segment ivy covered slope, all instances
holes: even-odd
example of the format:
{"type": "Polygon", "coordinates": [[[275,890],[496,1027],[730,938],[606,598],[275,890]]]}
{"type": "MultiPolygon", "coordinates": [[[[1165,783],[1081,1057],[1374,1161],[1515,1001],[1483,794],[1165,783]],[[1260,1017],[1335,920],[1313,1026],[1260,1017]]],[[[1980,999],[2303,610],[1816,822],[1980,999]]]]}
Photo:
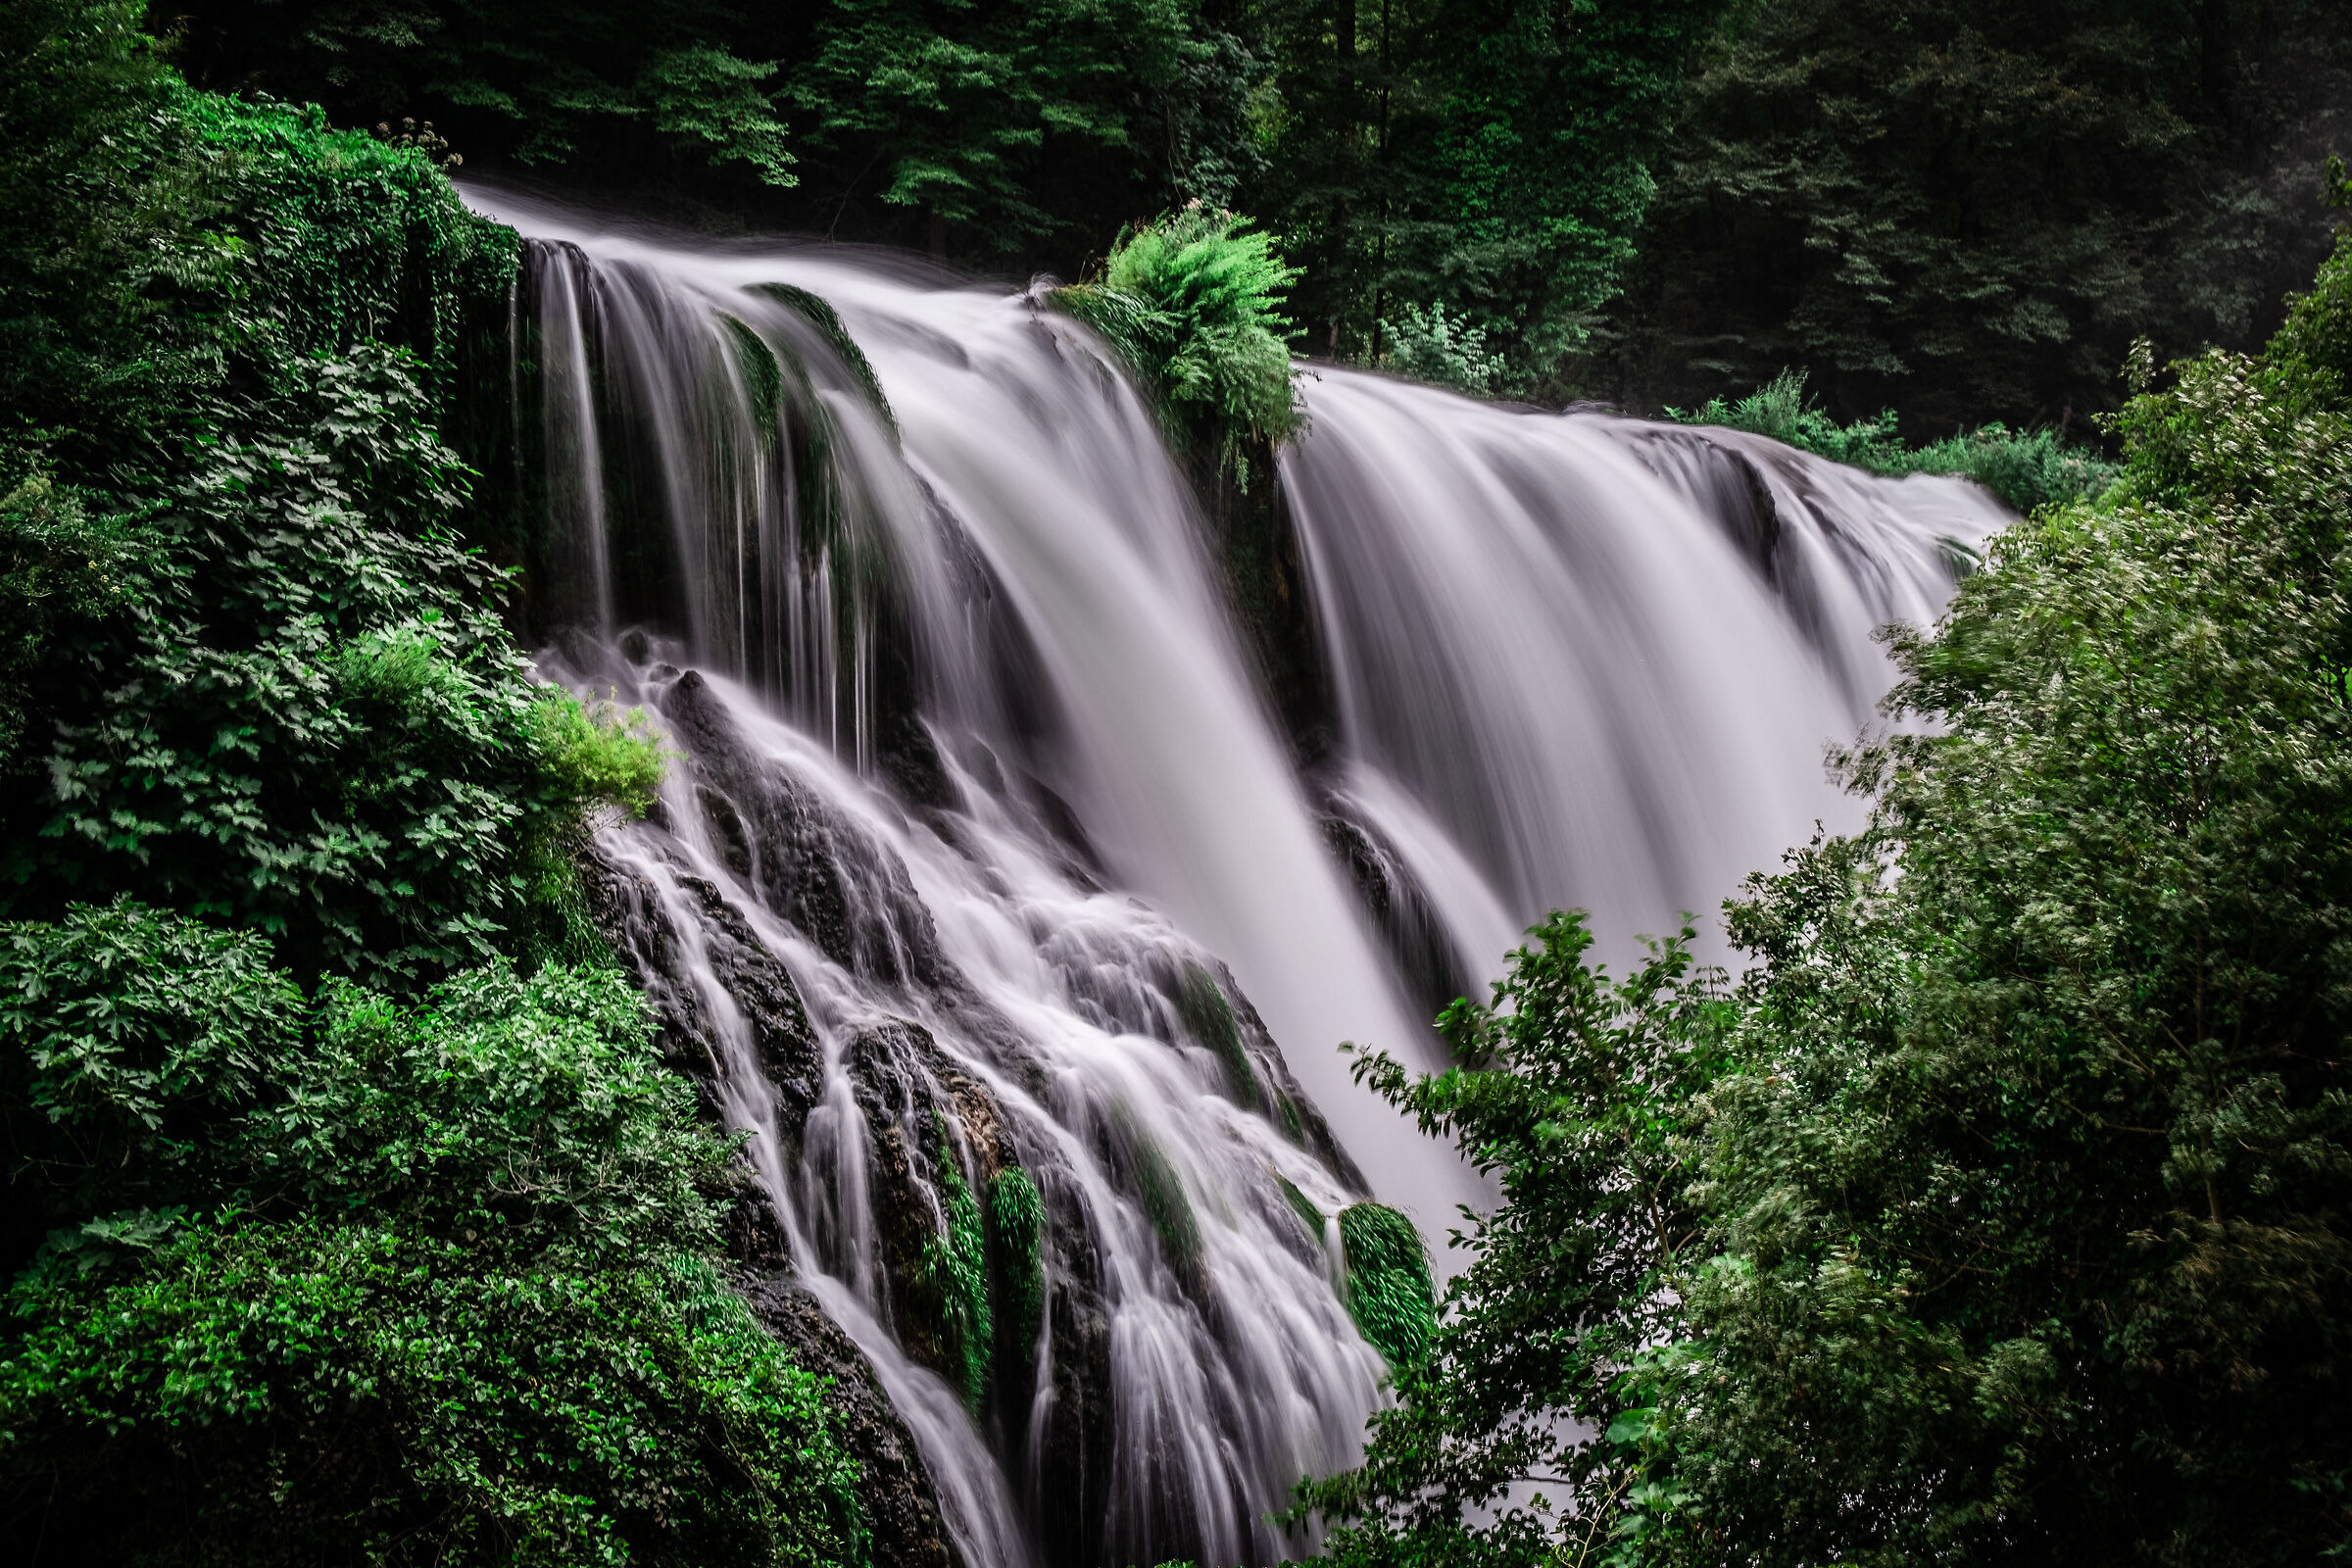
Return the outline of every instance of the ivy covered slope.
{"type": "Polygon", "coordinates": [[[470,217],[420,155],[328,128],[314,112],[194,93],[155,61],[130,5],[26,0],[0,19],[0,1532],[56,1561],[855,1562],[863,1550],[854,1481],[815,1387],[759,1330],[712,1264],[734,1164],[655,1054],[640,1000],[608,968],[583,921],[569,854],[590,810],[642,803],[660,773],[660,752],[630,725],[534,682],[496,614],[504,581],[459,539],[468,475],[443,440],[473,323],[502,318],[514,237],[470,217]]]}
{"type": "Polygon", "coordinates": [[[2096,498],[2047,507],[2001,537],[1935,633],[1898,637],[1900,729],[1854,750],[1845,767],[1876,808],[1864,833],[1810,845],[1730,906],[1730,931],[1754,965],[1735,987],[1695,971],[1679,942],[1620,982],[1597,976],[1574,917],[1538,929],[1489,1009],[1459,1004],[1445,1024],[1463,1066],[1427,1079],[1373,1057],[1372,1082],[1502,1178],[1505,1206],[1480,1227],[1430,1353],[1404,1372],[1362,1470],[1312,1490],[1340,1563],[2305,1564],[2352,1552],[2352,233],[2260,357],[2215,352],[2177,366],[2165,390],[2139,355],[2119,481],[2096,498]]]}

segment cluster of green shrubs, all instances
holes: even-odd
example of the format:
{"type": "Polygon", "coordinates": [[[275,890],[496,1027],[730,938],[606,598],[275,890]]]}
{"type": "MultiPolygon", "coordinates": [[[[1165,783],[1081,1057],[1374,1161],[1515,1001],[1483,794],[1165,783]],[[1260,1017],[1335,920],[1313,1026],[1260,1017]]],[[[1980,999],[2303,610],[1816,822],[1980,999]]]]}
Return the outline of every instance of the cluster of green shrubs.
{"type": "Polygon", "coordinates": [[[2120,469],[2094,451],[2069,445],[2059,433],[2045,429],[2013,431],[1995,422],[1916,448],[1902,441],[1893,410],[1843,426],[1806,399],[1802,370],[1785,370],[1764,386],[1736,401],[1715,397],[1693,413],[1668,409],[1668,416],[1696,424],[1724,426],[1760,434],[1835,461],[1889,475],[1913,473],[1955,474],[1974,479],[2021,514],[2048,505],[2095,496],[2115,480],[2120,469]]]}
{"type": "Polygon", "coordinates": [[[1555,915],[1514,956],[1490,1006],[1460,1002],[1441,1021],[1458,1066],[1429,1077],[1380,1055],[1359,1064],[1371,1084],[1500,1180],[1427,1355],[1399,1370],[1396,1408],[1378,1415],[1365,1468],[1305,1491],[1333,1526],[1327,1555],[1343,1564],[2304,1564],[2352,1553],[2352,1434],[2341,1418],[2352,1362],[2352,233],[2260,357],[2214,352],[2176,367],[2168,389],[2142,355],[2114,483],[2036,511],[1997,538],[1939,627],[1896,637],[1898,729],[1864,741],[1839,765],[1874,812],[1856,836],[1816,839],[1727,906],[1730,937],[1751,965],[1736,982],[1693,965],[1688,929],[1619,979],[1598,970],[1582,917],[1555,915]]]}
{"type": "Polygon", "coordinates": [[[664,761],[644,726],[536,680],[502,620],[509,579],[462,536],[471,474],[451,448],[465,364],[502,329],[518,241],[469,213],[422,150],[328,127],[316,111],[193,91],[158,61],[131,4],[30,0],[0,16],[0,1521],[52,1561],[855,1563],[866,1554],[855,1476],[817,1381],[787,1358],[725,1282],[717,1223],[739,1167],[656,1053],[646,1012],[585,920],[574,856],[597,811],[642,808],[664,761]]]}
{"type": "Polygon", "coordinates": [[[17,1168],[0,1378],[0,1496],[42,1513],[54,1561],[194,1561],[282,1556],[419,1563],[451,1561],[835,1563],[862,1554],[854,1469],[840,1452],[812,1377],[790,1364],[713,1269],[719,1212],[740,1177],[729,1146],[700,1120],[691,1086],[660,1063],[644,1004],[615,971],[547,965],[526,981],[503,963],[461,972],[410,1004],[340,981],[310,997],[271,963],[267,940],[123,902],[0,932],[0,1116],[17,1168]]]}

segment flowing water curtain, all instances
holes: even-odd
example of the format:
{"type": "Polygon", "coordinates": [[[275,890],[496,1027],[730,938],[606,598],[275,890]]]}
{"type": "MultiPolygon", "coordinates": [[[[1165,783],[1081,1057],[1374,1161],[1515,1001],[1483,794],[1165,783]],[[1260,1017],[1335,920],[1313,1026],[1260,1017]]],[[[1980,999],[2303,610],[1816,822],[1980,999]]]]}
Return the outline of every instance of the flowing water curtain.
{"type": "Polygon", "coordinates": [[[890,537],[869,485],[896,434],[870,369],[821,299],[784,283],[708,293],[670,272],[623,259],[592,259],[574,242],[537,239],[527,248],[536,374],[523,377],[539,403],[540,583],[546,623],[601,639],[629,626],[660,626],[680,633],[692,660],[748,679],[860,765],[872,764],[878,710],[906,696],[925,636],[894,601],[890,537]]]}
{"type": "MultiPolygon", "coordinates": [[[[653,572],[615,565],[612,627],[653,620],[647,634],[569,637],[581,681],[656,707],[681,755],[657,822],[610,836],[607,853],[626,873],[629,946],[659,1006],[705,1047],[726,1118],[755,1132],[751,1154],[808,1285],[858,1345],[922,1450],[952,1535],[968,1561],[1277,1560],[1312,1543],[1271,1523],[1296,1477],[1352,1457],[1383,1368],[1288,1191],[1336,1215],[1364,1190],[1231,973],[1158,915],[1102,886],[1122,840],[1099,827],[1063,709],[1105,712],[1104,696],[1135,691],[1138,626],[1160,638],[1136,720],[1165,730],[1173,695],[1211,682],[1221,696],[1198,716],[1202,738],[1262,725],[1205,582],[1194,516],[1141,403],[1080,338],[1054,339],[1011,300],[952,302],[980,321],[942,321],[922,291],[890,288],[858,324],[908,386],[955,380],[959,429],[942,429],[940,398],[908,396],[925,421],[903,445],[863,386],[815,386],[828,475],[873,509],[842,531],[882,540],[885,591],[906,606],[927,676],[899,718],[920,724],[922,758],[837,744],[828,704],[800,704],[725,638],[733,557],[676,539],[681,524],[745,515],[706,499],[757,494],[769,454],[738,439],[772,395],[790,430],[792,368],[848,361],[837,343],[788,336],[817,314],[776,275],[589,250],[566,300],[595,378],[584,395],[608,464],[607,550],[628,561],[627,528],[651,534],[660,571],[703,573],[699,592],[651,593],[653,572]],[[1092,661],[1056,645],[1070,627],[1044,626],[1074,564],[1114,595],[1092,661]],[[644,451],[737,473],[643,476],[644,451]],[[1051,541],[1008,533],[1043,516],[1063,530],[1051,541]],[[1069,688],[1091,678],[1109,689],[1071,704],[1069,688]]],[[[1314,854],[1312,827],[1261,737],[1255,800],[1221,792],[1187,813],[1206,832],[1288,811],[1294,840],[1314,854]]],[[[803,506],[794,514],[803,562],[839,560],[803,506]]],[[[1305,924],[1347,929],[1344,897],[1327,871],[1331,901],[1305,924]]],[[[1208,745],[1195,746],[1200,778],[1221,780],[1208,745]]],[[[806,465],[812,441],[777,443],[806,465]]]]}
{"type": "Polygon", "coordinates": [[[1359,879],[1375,886],[1402,964],[1481,975],[1528,923],[1554,906],[1590,908],[1613,961],[1631,956],[1633,933],[1672,931],[1682,910],[1709,910],[1746,874],[1851,809],[1824,778],[1823,751],[1868,723],[1892,672],[1874,635],[1886,623],[1927,624],[1939,612],[1968,555],[2008,517],[1991,496],[1960,479],[1877,479],[1756,437],[1579,414],[1550,416],[1476,404],[1438,390],[1334,369],[1308,383],[1309,433],[1282,465],[1323,659],[1332,678],[1340,746],[1323,798],[1340,834],[1371,846],[1354,857],[1359,879]],[[1448,939],[1433,952],[1432,917],[1448,939]]]}

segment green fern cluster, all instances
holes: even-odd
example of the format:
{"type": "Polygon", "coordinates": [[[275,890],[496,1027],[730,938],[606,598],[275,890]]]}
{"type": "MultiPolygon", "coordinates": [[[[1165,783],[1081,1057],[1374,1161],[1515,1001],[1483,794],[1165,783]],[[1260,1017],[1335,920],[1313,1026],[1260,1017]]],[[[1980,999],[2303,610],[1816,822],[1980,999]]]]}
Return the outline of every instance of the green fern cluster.
{"type": "Polygon", "coordinates": [[[1282,443],[1298,432],[1300,416],[1288,346],[1295,325],[1283,313],[1283,300],[1300,272],[1280,260],[1267,233],[1248,229],[1249,219],[1197,203],[1122,232],[1098,279],[1054,292],[1053,303],[1096,328],[1157,394],[1170,420],[1229,462],[1247,440],[1282,443]]]}

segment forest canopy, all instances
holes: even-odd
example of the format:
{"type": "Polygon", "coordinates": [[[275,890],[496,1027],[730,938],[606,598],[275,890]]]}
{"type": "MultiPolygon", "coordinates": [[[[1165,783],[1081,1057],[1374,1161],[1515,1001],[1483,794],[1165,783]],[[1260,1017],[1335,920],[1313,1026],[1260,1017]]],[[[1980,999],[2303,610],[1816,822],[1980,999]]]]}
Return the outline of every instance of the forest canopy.
{"type": "Polygon", "coordinates": [[[2168,355],[2257,346],[2327,242],[2314,174],[2330,142],[2352,138],[2352,16],[2325,0],[1942,0],[1938,3],[1691,0],[841,0],[767,9],[690,0],[546,5],[524,0],[198,0],[153,18],[197,84],[320,103],[338,125],[430,122],[466,167],[586,184],[710,226],[761,225],[916,246],[989,271],[1084,277],[1121,228],[1196,201],[1254,218],[1302,275],[1292,305],[1301,351],[1382,363],[1474,365],[1478,389],[1547,399],[1601,396],[1641,411],[1744,392],[1794,369],[1844,421],[1894,408],[1915,442],[1991,421],[2089,436],[2089,416],[2119,403],[2115,370],[2134,335],[2168,355]]]}

